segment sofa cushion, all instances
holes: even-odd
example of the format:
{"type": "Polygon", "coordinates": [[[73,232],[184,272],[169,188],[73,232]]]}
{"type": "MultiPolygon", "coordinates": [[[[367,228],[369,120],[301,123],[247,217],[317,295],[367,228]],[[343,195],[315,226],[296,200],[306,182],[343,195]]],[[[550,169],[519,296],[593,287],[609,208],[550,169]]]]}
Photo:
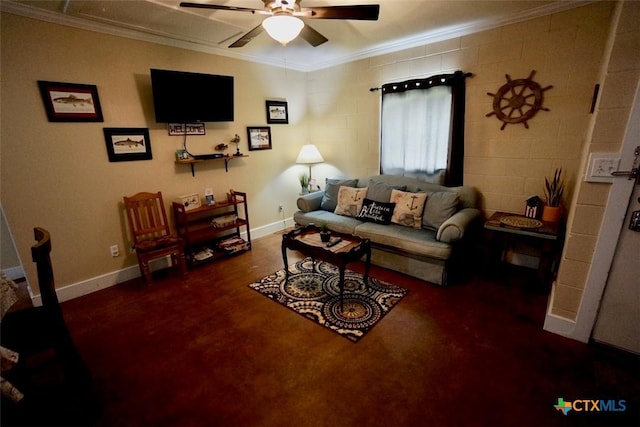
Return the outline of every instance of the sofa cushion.
{"type": "Polygon", "coordinates": [[[317,226],[324,225],[325,223],[330,230],[343,233],[354,234],[355,228],[363,223],[363,221],[356,218],[338,215],[323,210],[311,211],[313,212],[304,213],[300,211],[294,213],[294,219],[295,223],[301,226],[305,226],[313,224],[317,226]]]}
{"type": "Polygon", "coordinates": [[[358,179],[329,179],[327,178],[325,182],[326,184],[321,204],[322,209],[333,213],[337,205],[338,192],[340,187],[341,186],[357,187],[358,179]]]}
{"type": "Polygon", "coordinates": [[[369,239],[374,245],[376,244],[397,249],[414,255],[423,256],[442,260],[446,260],[451,256],[452,248],[450,244],[442,242],[436,240],[435,232],[431,230],[410,228],[395,224],[383,225],[369,222],[365,222],[355,228],[355,235],[360,237],[369,239]]]}
{"type": "Polygon", "coordinates": [[[341,186],[338,193],[338,203],[333,213],[340,215],[356,217],[359,213],[367,193],[367,188],[362,188],[341,186]]]}
{"type": "Polygon", "coordinates": [[[395,189],[402,191],[406,191],[406,185],[390,185],[386,183],[382,182],[377,182],[370,178],[368,186],[367,198],[374,201],[386,203],[390,201],[391,193],[392,190],[395,189]]]}
{"type": "Polygon", "coordinates": [[[393,189],[391,195],[391,202],[396,204],[391,220],[394,223],[413,228],[421,228],[422,222],[422,216],[424,207],[427,197],[427,193],[416,193],[406,192],[393,189]]]}
{"type": "Polygon", "coordinates": [[[356,217],[364,221],[374,222],[380,224],[390,224],[394,209],[395,203],[388,202],[386,203],[368,199],[370,198],[365,198],[362,205],[360,212],[356,217]]]}
{"type": "Polygon", "coordinates": [[[422,227],[436,230],[449,218],[458,210],[459,198],[458,193],[441,191],[439,192],[434,192],[429,194],[425,205],[422,220],[422,227]]]}

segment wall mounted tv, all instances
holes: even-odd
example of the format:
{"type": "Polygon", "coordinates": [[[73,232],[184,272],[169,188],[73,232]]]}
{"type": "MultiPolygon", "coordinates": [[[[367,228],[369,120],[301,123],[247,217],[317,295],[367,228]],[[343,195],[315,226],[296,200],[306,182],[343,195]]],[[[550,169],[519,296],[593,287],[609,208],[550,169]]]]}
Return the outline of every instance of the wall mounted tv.
{"type": "Polygon", "coordinates": [[[234,120],[234,77],[226,76],[155,69],[150,70],[156,122],[161,123],[225,122],[234,120]]]}

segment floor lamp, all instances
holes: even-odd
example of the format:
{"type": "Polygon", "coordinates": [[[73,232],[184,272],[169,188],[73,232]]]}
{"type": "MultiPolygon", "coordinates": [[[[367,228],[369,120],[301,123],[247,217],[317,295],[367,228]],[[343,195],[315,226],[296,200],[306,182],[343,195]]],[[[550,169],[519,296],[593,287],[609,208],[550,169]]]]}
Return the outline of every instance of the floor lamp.
{"type": "Polygon", "coordinates": [[[307,144],[302,147],[300,151],[296,160],[296,164],[307,164],[309,168],[309,183],[311,180],[311,165],[314,164],[324,162],[324,160],[321,154],[315,145],[311,144],[307,144]]]}

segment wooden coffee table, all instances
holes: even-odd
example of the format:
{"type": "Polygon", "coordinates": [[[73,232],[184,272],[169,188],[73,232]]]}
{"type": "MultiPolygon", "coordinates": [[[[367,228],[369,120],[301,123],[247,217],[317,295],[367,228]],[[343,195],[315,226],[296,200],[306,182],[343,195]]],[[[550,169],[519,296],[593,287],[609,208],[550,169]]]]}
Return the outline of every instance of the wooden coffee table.
{"type": "Polygon", "coordinates": [[[331,239],[340,238],[340,242],[330,247],[320,239],[320,230],[314,226],[307,226],[307,227],[296,229],[283,235],[281,248],[285,269],[285,283],[288,281],[289,275],[287,256],[287,249],[299,251],[302,255],[313,258],[314,264],[316,259],[328,262],[338,267],[340,275],[339,279],[340,299],[340,310],[343,311],[344,278],[347,264],[358,261],[365,255],[365,272],[363,277],[365,285],[367,285],[369,273],[371,257],[371,248],[369,239],[363,239],[359,237],[344,233],[331,232],[331,239]]]}

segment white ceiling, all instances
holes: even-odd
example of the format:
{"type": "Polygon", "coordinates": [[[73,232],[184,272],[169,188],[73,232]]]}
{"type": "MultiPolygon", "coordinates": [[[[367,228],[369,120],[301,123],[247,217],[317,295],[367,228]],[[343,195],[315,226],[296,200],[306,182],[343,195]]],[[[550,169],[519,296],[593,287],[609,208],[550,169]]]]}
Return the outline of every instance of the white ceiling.
{"type": "MultiPolygon", "coordinates": [[[[302,0],[301,7],[367,4],[380,4],[379,21],[363,21],[306,19],[305,23],[310,25],[330,40],[326,43],[314,48],[300,38],[283,47],[263,33],[244,47],[231,49],[227,47],[243,34],[261,23],[265,16],[234,11],[191,9],[179,7],[180,0],[130,0],[126,1],[84,0],[0,0],[0,7],[3,11],[71,26],[252,61],[303,71],[309,71],[451,38],[588,4],[591,1],[571,0],[549,0],[539,1],[517,0],[443,0],[302,0]]],[[[261,0],[191,0],[189,1],[260,9],[263,5],[261,0]]]]}

